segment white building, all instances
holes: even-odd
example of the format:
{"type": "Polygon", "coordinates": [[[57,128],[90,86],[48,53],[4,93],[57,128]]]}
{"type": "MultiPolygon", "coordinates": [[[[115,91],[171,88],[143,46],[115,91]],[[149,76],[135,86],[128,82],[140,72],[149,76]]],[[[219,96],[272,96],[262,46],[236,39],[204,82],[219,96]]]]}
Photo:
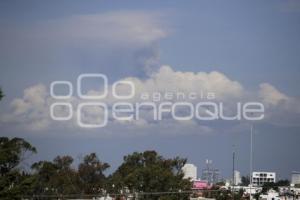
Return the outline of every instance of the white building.
{"type": "Polygon", "coordinates": [[[184,178],[186,179],[190,178],[192,180],[196,180],[197,178],[197,167],[193,164],[185,164],[182,168],[182,170],[184,174],[184,178]]]}
{"type": "Polygon", "coordinates": [[[271,182],[275,183],[276,181],[276,173],[274,172],[253,172],[252,175],[252,184],[256,186],[261,186],[265,183],[269,183],[271,182]]]}
{"type": "Polygon", "coordinates": [[[239,171],[235,170],[234,173],[234,179],[233,184],[236,185],[240,185],[242,183],[241,179],[241,175],[239,171]]]}
{"type": "Polygon", "coordinates": [[[293,171],[291,175],[291,184],[297,185],[295,184],[300,184],[300,172],[293,171]]]}
{"type": "Polygon", "coordinates": [[[278,192],[277,192],[273,190],[269,190],[267,194],[261,194],[259,198],[261,200],[281,200],[281,199],[278,192]]]}
{"type": "MultiPolygon", "coordinates": [[[[243,188],[244,192],[244,194],[248,195],[252,194],[251,195],[257,194],[255,193],[260,193],[262,191],[262,187],[259,187],[255,186],[257,187],[249,186],[244,186],[240,187],[243,188]]],[[[234,189],[237,190],[237,189],[239,186],[234,189]]]]}

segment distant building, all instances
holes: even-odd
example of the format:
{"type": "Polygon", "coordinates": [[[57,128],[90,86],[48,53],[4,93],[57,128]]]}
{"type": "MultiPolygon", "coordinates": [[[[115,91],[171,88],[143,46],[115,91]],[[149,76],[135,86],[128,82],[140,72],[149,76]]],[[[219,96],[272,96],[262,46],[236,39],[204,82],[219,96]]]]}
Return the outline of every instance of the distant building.
{"type": "Polygon", "coordinates": [[[233,184],[236,185],[240,185],[242,183],[241,179],[241,175],[239,171],[235,170],[234,173],[234,177],[233,184]]]}
{"type": "Polygon", "coordinates": [[[190,178],[192,180],[196,180],[197,178],[197,167],[193,164],[185,164],[182,168],[182,170],[184,174],[184,178],[186,179],[190,178]]]}
{"type": "MultiPolygon", "coordinates": [[[[262,187],[253,187],[247,186],[243,186],[241,187],[244,191],[244,194],[249,195],[249,194],[253,195],[261,192],[262,191],[262,187]]],[[[239,187],[241,186],[237,186],[239,187]]],[[[235,189],[237,189],[236,187],[235,189]]]]}
{"type": "Polygon", "coordinates": [[[266,183],[275,183],[276,181],[276,173],[274,172],[253,172],[252,175],[252,184],[257,186],[261,186],[265,184],[266,183]]]}
{"type": "Polygon", "coordinates": [[[291,175],[291,184],[295,184],[293,185],[297,184],[300,184],[300,172],[294,171],[293,171],[291,175]]]}
{"type": "Polygon", "coordinates": [[[212,164],[212,160],[206,160],[206,168],[202,170],[202,174],[201,179],[207,181],[209,185],[210,184],[214,184],[218,182],[219,182],[219,177],[220,173],[218,169],[213,168],[212,164]]]}
{"type": "Polygon", "coordinates": [[[281,200],[281,199],[278,192],[277,192],[273,190],[269,190],[267,194],[261,194],[259,197],[260,200],[281,200]]]}

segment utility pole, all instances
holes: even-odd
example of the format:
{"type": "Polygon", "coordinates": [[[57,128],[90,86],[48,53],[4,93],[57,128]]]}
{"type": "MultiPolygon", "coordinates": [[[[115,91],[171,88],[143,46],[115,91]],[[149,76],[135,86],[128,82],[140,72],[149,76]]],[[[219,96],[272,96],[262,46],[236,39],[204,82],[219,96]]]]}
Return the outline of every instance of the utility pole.
{"type": "Polygon", "coordinates": [[[233,158],[232,156],[233,160],[233,164],[232,175],[232,199],[234,200],[234,192],[235,178],[235,154],[234,145],[233,147],[233,158]]]}
{"type": "Polygon", "coordinates": [[[253,124],[251,124],[250,133],[250,173],[249,177],[250,181],[249,179],[250,185],[250,200],[252,200],[252,178],[253,162],[253,124]]]}
{"type": "Polygon", "coordinates": [[[232,156],[233,160],[233,161],[232,165],[233,163],[232,167],[233,165],[232,172],[232,178],[233,182],[232,182],[234,187],[235,183],[235,151],[233,151],[233,158],[232,156]]]}

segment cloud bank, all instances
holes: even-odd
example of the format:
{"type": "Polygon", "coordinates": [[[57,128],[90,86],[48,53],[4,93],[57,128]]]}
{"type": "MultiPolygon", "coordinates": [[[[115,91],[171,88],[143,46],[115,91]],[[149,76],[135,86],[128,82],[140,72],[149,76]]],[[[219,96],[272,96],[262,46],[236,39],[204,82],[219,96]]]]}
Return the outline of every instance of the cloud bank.
{"type": "MultiPolygon", "coordinates": [[[[265,119],[258,123],[270,123],[283,126],[299,126],[300,112],[300,101],[281,92],[269,83],[261,83],[256,91],[250,91],[244,88],[241,83],[232,80],[222,73],[215,71],[207,73],[205,72],[189,72],[175,71],[169,66],[161,66],[158,71],[145,79],[134,77],[126,77],[120,80],[126,80],[134,83],[136,90],[135,96],[128,101],[135,103],[142,101],[140,97],[144,94],[160,94],[181,92],[180,93],[187,94],[193,92],[199,96],[195,99],[184,99],[187,101],[194,103],[207,100],[206,93],[211,92],[215,94],[213,101],[224,103],[224,108],[229,112],[234,112],[235,108],[236,102],[259,101],[265,105],[265,119]]],[[[63,131],[73,131],[86,130],[78,127],[75,117],[67,121],[55,121],[50,118],[49,109],[51,104],[57,100],[50,97],[49,92],[49,87],[42,84],[39,84],[25,89],[23,97],[14,99],[10,105],[10,112],[1,115],[1,126],[10,126],[19,129],[23,129],[35,132],[46,132],[50,130],[63,131]]],[[[153,111],[145,109],[141,113],[141,119],[137,120],[119,121],[110,119],[108,126],[95,131],[97,132],[101,131],[101,134],[112,135],[117,132],[128,133],[134,135],[154,133],[159,134],[208,134],[217,132],[218,125],[215,125],[214,122],[207,124],[195,120],[183,121],[177,121],[166,116],[163,120],[154,122],[151,118],[153,111]]],[[[85,120],[89,123],[94,123],[101,119],[100,115],[103,110],[94,107],[85,110],[85,120]]],[[[116,101],[109,92],[108,98],[102,101],[111,106],[116,101]]],[[[76,105],[84,101],[75,96],[66,101],[76,105]]],[[[97,94],[102,92],[91,88],[87,94],[97,94]]],[[[163,97],[159,99],[151,97],[150,100],[154,102],[160,102],[164,100],[163,97]]],[[[65,110],[62,108],[55,111],[60,115],[64,115],[65,110]]],[[[229,126],[239,126],[244,122],[237,121],[229,126]]],[[[175,102],[181,100],[175,99],[169,100],[175,102]]],[[[120,87],[118,92],[122,92],[122,87],[120,87]]],[[[111,91],[111,83],[108,90],[111,91]]],[[[73,112],[76,114],[75,106],[73,112]]],[[[127,88],[123,88],[125,92],[127,88]]]]}

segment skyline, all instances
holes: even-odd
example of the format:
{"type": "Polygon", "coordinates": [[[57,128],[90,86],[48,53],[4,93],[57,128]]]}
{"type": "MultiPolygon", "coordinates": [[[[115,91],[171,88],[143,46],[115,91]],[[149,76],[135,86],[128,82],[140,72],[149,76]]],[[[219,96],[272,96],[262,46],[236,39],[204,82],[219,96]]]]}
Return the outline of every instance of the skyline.
{"type": "MultiPolygon", "coordinates": [[[[211,159],[224,176],[230,177],[232,164],[231,158],[234,144],[236,155],[236,168],[245,176],[249,171],[249,154],[250,122],[217,120],[210,122],[191,120],[180,122],[167,118],[158,122],[152,121],[147,112],[143,113],[143,120],[133,120],[128,123],[121,123],[110,120],[107,127],[93,130],[88,130],[74,126],[74,121],[60,122],[52,120],[49,115],[49,109],[53,100],[50,94],[50,83],[59,80],[68,81],[73,84],[74,91],[70,101],[75,105],[81,101],[76,92],[76,80],[79,75],[87,73],[99,73],[107,75],[109,89],[115,81],[126,80],[134,83],[138,94],[156,92],[194,92],[200,95],[203,91],[216,93],[216,102],[222,102],[231,114],[236,110],[235,102],[261,101],[265,107],[265,119],[254,123],[254,142],[253,171],[275,171],[281,178],[289,178],[291,171],[300,171],[300,162],[297,158],[300,150],[300,97],[299,87],[300,79],[300,25],[300,2],[295,0],[288,1],[263,1],[242,2],[192,1],[188,3],[177,1],[155,1],[149,2],[131,1],[115,4],[102,1],[94,1],[87,5],[80,1],[57,1],[45,2],[33,1],[21,2],[13,1],[0,3],[0,64],[1,68],[0,85],[5,95],[0,104],[0,118],[1,136],[23,137],[40,151],[29,160],[51,160],[57,155],[68,154],[76,158],[89,152],[97,152],[101,160],[111,164],[110,173],[122,162],[122,156],[136,151],[155,150],[167,157],[179,156],[188,158],[188,162],[202,167],[206,159],[211,159]]],[[[90,94],[101,92],[98,82],[91,82],[82,90],[90,94]]],[[[104,101],[109,105],[113,105],[114,99],[108,98],[104,101]]],[[[135,97],[129,101],[136,104],[140,100],[135,97]]],[[[194,104],[202,99],[187,100],[194,104]]]]}

